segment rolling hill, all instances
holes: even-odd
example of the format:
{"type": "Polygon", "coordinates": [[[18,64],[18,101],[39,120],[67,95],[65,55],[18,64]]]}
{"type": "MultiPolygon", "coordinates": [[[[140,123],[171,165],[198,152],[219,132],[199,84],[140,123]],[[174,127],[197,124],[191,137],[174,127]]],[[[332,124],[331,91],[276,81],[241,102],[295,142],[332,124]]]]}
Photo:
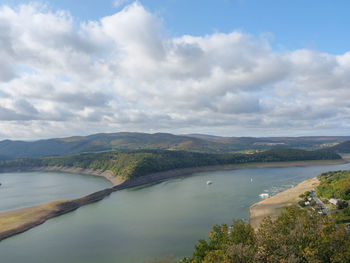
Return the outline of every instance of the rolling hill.
{"type": "Polygon", "coordinates": [[[220,137],[216,136],[192,134],[193,135],[176,135],[165,133],[157,133],[153,134],[124,132],[118,133],[103,133],[86,136],[78,136],[34,141],[30,142],[24,141],[16,141],[8,140],[0,141],[0,160],[29,157],[37,157],[61,155],[116,150],[155,149],[170,150],[181,150],[198,152],[219,153],[225,153],[249,150],[261,150],[275,148],[318,149],[337,144],[350,139],[350,137],[268,137],[264,138],[244,137],[220,137]]]}
{"type": "Polygon", "coordinates": [[[342,143],[341,143],[330,148],[332,150],[339,153],[350,153],[350,141],[346,141],[342,143]]]}

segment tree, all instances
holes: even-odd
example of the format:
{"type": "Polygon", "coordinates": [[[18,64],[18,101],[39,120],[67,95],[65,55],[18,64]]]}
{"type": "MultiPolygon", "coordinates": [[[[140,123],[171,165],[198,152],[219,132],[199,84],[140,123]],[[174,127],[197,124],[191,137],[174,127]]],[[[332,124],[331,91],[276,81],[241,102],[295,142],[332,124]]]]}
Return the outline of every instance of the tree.
{"type": "Polygon", "coordinates": [[[269,217],[265,218],[256,233],[250,225],[241,220],[237,221],[233,221],[230,232],[226,224],[216,225],[209,233],[209,237],[208,241],[201,239],[195,247],[192,258],[188,258],[182,262],[207,263],[223,262],[226,263],[255,262],[260,263],[291,262],[337,262],[341,263],[350,262],[350,237],[343,228],[336,228],[334,223],[328,218],[309,211],[293,206],[285,209],[277,219],[273,220],[269,217]]]}
{"type": "Polygon", "coordinates": [[[348,202],[347,201],[339,200],[338,199],[337,205],[337,209],[343,209],[347,207],[348,207],[348,202]]]}

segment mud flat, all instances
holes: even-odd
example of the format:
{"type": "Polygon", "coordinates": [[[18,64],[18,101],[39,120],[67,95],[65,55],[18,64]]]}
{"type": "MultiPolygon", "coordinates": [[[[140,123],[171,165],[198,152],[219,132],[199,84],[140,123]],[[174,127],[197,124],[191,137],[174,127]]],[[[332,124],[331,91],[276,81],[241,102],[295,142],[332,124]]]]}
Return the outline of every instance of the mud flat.
{"type": "Polygon", "coordinates": [[[271,197],[267,199],[261,201],[251,206],[249,209],[250,218],[249,221],[253,228],[256,229],[258,228],[260,223],[264,217],[269,216],[272,218],[276,218],[280,213],[283,208],[289,206],[297,204],[299,199],[299,195],[307,191],[315,189],[319,185],[319,181],[316,177],[305,180],[296,186],[286,190],[271,197]]]}

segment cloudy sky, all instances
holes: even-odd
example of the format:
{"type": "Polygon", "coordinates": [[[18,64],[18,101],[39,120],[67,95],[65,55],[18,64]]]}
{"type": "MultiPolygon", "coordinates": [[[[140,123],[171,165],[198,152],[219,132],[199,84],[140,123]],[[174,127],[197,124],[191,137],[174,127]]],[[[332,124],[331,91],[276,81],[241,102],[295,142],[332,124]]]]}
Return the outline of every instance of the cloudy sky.
{"type": "Polygon", "coordinates": [[[9,0],[0,2],[0,139],[32,139],[90,134],[100,132],[138,131],[142,132],[203,133],[230,136],[266,136],[349,135],[350,126],[350,39],[348,30],[350,25],[348,12],[350,5],[347,1],[337,1],[337,7],[326,1],[289,1],[267,1],[233,0],[203,1],[174,0],[133,2],[128,0],[100,1],[60,1],[34,2],[9,0]]]}

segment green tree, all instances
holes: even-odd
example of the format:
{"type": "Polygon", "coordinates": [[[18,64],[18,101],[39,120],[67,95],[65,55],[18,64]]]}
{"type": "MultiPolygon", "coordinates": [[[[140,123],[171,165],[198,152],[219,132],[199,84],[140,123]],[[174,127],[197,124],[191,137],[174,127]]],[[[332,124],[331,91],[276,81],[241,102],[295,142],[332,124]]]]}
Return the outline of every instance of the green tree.
{"type": "Polygon", "coordinates": [[[263,220],[257,232],[252,229],[251,226],[243,221],[234,221],[229,232],[227,225],[217,225],[210,231],[208,240],[201,239],[195,247],[192,258],[187,259],[183,262],[193,262],[197,263],[202,262],[208,263],[221,262],[227,263],[254,262],[263,263],[312,262],[337,262],[341,263],[350,262],[350,237],[343,228],[336,228],[335,223],[328,218],[309,211],[293,206],[285,209],[277,219],[273,220],[268,217],[263,220]]]}

